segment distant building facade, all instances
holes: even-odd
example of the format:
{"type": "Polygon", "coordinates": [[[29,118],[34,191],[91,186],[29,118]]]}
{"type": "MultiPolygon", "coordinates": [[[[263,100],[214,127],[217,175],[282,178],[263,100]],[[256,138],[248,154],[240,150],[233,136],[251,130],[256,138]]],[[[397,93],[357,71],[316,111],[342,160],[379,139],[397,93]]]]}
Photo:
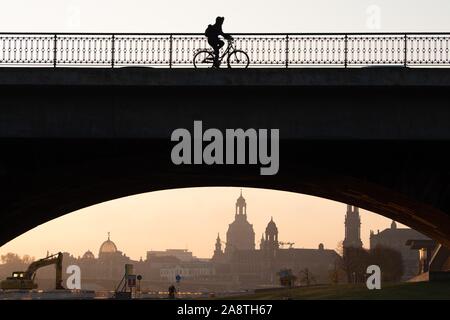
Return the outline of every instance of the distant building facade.
{"type": "Polygon", "coordinates": [[[167,281],[172,282],[176,281],[176,277],[180,276],[182,280],[193,280],[202,279],[202,280],[215,275],[215,270],[211,264],[211,263],[199,261],[193,262],[174,265],[160,269],[160,278],[167,281]]]}
{"type": "Polygon", "coordinates": [[[175,257],[181,261],[188,262],[192,261],[196,259],[197,259],[193,254],[192,252],[186,249],[167,249],[164,251],[147,251],[147,260],[150,260],[155,257],[171,256],[175,257]]]}
{"type": "Polygon", "coordinates": [[[410,246],[406,245],[408,240],[431,240],[428,237],[410,228],[398,228],[396,222],[392,220],[391,227],[379,232],[375,233],[371,230],[370,235],[370,248],[372,249],[381,246],[393,249],[397,251],[401,254],[404,268],[402,280],[406,280],[409,279],[417,275],[420,270],[420,256],[419,250],[411,250],[410,246]]]}

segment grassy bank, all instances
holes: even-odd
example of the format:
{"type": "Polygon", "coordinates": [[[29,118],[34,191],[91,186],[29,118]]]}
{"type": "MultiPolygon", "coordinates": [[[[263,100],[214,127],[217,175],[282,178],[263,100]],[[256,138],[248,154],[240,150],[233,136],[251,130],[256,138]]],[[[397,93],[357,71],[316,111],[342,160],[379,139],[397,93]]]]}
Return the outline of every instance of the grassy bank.
{"type": "Polygon", "coordinates": [[[431,283],[427,282],[419,282],[417,283],[411,283],[389,284],[382,285],[381,290],[368,290],[365,285],[351,285],[317,286],[278,290],[268,291],[252,294],[233,297],[229,299],[249,299],[262,300],[298,299],[302,300],[313,299],[381,299],[443,299],[450,300],[450,282],[431,283]]]}

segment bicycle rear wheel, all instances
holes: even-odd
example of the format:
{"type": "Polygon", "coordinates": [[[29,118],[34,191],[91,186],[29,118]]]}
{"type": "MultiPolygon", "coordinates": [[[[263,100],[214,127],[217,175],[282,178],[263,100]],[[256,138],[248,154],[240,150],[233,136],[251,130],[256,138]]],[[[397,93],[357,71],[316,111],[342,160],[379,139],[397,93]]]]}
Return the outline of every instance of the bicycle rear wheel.
{"type": "Polygon", "coordinates": [[[213,53],[207,50],[202,50],[198,52],[197,52],[194,57],[193,62],[195,68],[212,68],[213,66],[214,61],[214,57],[213,53]]]}
{"type": "Polygon", "coordinates": [[[229,54],[227,59],[228,67],[231,68],[246,68],[249,66],[250,60],[246,52],[245,52],[241,50],[234,50],[229,54]]]}

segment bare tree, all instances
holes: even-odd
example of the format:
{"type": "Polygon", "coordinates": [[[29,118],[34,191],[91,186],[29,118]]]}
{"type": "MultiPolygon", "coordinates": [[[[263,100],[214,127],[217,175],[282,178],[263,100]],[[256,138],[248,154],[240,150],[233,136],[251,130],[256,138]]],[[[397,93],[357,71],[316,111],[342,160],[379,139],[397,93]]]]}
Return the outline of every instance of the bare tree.
{"type": "Polygon", "coordinates": [[[316,279],[315,278],[309,270],[308,268],[304,268],[306,269],[300,270],[299,275],[300,273],[300,282],[306,284],[306,286],[310,286],[312,283],[316,283],[316,279]]]}
{"type": "Polygon", "coordinates": [[[0,258],[3,264],[18,264],[22,263],[22,260],[19,255],[10,252],[4,255],[1,255],[1,258],[0,258]]]}
{"type": "Polygon", "coordinates": [[[31,255],[27,255],[27,254],[23,256],[22,259],[22,263],[27,264],[32,264],[30,263],[34,262],[35,258],[30,256],[31,255]]]}

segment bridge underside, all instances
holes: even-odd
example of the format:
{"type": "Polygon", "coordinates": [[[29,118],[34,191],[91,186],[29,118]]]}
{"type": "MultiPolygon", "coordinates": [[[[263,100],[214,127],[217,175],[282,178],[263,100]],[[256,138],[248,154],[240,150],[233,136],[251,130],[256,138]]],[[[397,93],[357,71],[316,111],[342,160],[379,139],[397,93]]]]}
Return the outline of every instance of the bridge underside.
{"type": "MultiPolygon", "coordinates": [[[[0,209],[0,245],[35,226],[72,211],[101,202],[139,193],[172,188],[208,186],[241,186],[267,188],[310,194],[358,206],[404,223],[450,246],[450,175],[448,149],[450,145],[450,112],[447,85],[428,87],[411,85],[365,86],[347,84],[339,86],[292,84],[288,88],[264,85],[236,86],[225,83],[209,86],[152,85],[88,84],[80,82],[78,86],[73,85],[5,84],[0,87],[2,115],[0,122],[0,191],[2,202],[0,209]],[[259,176],[259,165],[212,166],[200,165],[174,166],[170,158],[170,134],[176,127],[192,130],[193,120],[203,120],[204,128],[280,128],[280,172],[274,176],[259,176]]],[[[193,74],[193,82],[204,74],[193,74]]],[[[221,73],[217,78],[226,79],[221,73]]]]}

